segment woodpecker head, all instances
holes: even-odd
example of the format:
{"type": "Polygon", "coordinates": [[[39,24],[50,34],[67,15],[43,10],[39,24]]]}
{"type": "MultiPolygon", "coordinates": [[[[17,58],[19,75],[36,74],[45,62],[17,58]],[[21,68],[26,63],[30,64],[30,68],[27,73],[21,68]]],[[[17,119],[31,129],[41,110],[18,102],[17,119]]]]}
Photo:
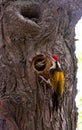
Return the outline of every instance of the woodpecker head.
{"type": "Polygon", "coordinates": [[[54,55],[50,56],[52,64],[51,68],[50,66],[50,71],[52,69],[56,69],[57,67],[61,68],[59,61],[58,63],[59,57],[57,55],[54,55]]]}
{"type": "Polygon", "coordinates": [[[59,59],[59,57],[57,55],[52,55],[52,57],[56,63],[59,59]]]}

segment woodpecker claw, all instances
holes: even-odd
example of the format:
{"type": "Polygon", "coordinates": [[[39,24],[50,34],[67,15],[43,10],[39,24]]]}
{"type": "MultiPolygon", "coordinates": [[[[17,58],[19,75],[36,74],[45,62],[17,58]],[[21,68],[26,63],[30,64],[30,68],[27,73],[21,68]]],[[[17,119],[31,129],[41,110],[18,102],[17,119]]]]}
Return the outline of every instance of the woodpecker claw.
{"type": "Polygon", "coordinates": [[[47,83],[49,82],[43,77],[44,76],[39,75],[40,78],[47,83]]]}

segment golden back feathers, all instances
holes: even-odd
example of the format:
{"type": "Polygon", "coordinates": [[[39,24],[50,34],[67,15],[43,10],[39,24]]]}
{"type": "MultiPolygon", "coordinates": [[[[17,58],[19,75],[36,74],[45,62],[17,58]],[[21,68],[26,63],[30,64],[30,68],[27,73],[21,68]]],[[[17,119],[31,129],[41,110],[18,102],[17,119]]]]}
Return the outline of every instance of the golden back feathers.
{"type": "Polygon", "coordinates": [[[50,76],[50,81],[52,88],[58,95],[62,95],[64,90],[64,82],[65,84],[64,73],[61,71],[55,71],[53,75],[50,76]]]}

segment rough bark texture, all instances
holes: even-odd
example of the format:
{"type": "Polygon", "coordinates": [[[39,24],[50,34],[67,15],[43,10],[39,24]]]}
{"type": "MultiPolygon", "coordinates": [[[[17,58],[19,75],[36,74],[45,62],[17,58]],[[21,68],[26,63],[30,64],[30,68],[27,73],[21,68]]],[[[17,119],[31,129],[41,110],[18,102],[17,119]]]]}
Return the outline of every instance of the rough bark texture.
{"type": "Polygon", "coordinates": [[[4,0],[0,1],[0,130],[76,130],[77,114],[77,110],[75,101],[76,91],[76,76],[77,64],[75,54],[75,38],[74,40],[75,32],[75,26],[77,22],[80,18],[82,13],[82,0],[4,0]],[[39,54],[43,54],[47,55],[48,54],[52,55],[54,53],[58,55],[60,59],[59,59],[63,70],[65,75],[65,88],[64,93],[61,100],[62,103],[58,109],[58,113],[54,112],[53,114],[51,111],[51,87],[44,82],[40,83],[40,79],[37,77],[32,69],[31,65],[33,57],[39,54]],[[51,114],[53,115],[51,121],[51,114]]]}

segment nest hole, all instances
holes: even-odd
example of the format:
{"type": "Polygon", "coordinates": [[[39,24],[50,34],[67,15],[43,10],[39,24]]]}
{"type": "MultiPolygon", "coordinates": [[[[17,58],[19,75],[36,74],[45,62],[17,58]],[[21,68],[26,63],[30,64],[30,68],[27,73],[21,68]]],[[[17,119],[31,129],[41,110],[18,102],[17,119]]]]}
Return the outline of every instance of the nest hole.
{"type": "Polygon", "coordinates": [[[34,71],[35,70],[36,72],[40,72],[45,70],[46,64],[46,60],[45,56],[40,54],[40,55],[35,56],[32,61],[32,66],[34,71]]]}
{"type": "Polygon", "coordinates": [[[38,19],[39,21],[40,15],[40,8],[36,5],[32,5],[30,6],[26,6],[21,8],[21,14],[24,18],[28,18],[36,22],[38,19]]]}
{"type": "Polygon", "coordinates": [[[32,69],[33,69],[35,73],[40,74],[47,75],[49,69],[51,65],[51,63],[47,56],[43,55],[44,54],[40,54],[38,55],[37,55],[33,58],[32,63],[32,69]]]}
{"type": "Polygon", "coordinates": [[[44,59],[40,58],[39,58],[35,61],[34,65],[36,70],[41,71],[43,71],[45,69],[46,63],[44,59]]]}

